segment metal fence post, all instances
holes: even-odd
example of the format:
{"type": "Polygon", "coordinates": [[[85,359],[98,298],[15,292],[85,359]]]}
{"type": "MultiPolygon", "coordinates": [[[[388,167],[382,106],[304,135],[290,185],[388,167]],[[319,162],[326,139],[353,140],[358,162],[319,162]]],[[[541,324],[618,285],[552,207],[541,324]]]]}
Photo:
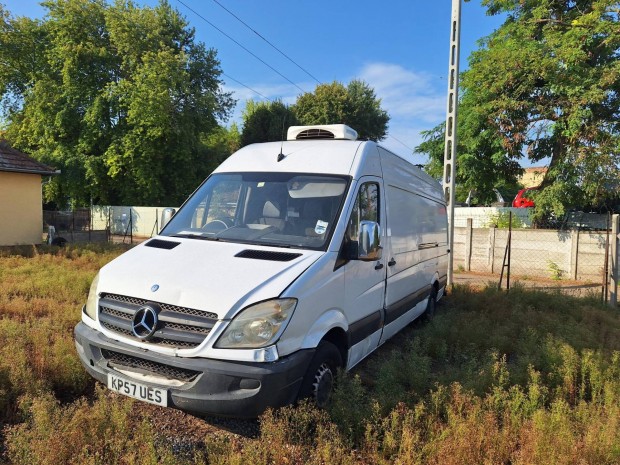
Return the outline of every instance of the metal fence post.
{"type": "Polygon", "coordinates": [[[579,228],[571,231],[571,273],[572,279],[576,280],[578,279],[579,259],[579,249],[580,233],[580,229],[579,228]]]}
{"type": "Polygon", "coordinates": [[[466,271],[471,271],[472,242],[473,230],[473,218],[467,218],[466,236],[465,247],[466,247],[465,254],[465,267],[466,271]]]}
{"type": "Polygon", "coordinates": [[[509,222],[508,245],[508,254],[507,277],[507,291],[511,290],[510,289],[510,281],[511,263],[511,259],[512,237],[512,221],[513,215],[511,210],[509,213],[509,222]]]}
{"type": "Polygon", "coordinates": [[[619,276],[618,253],[618,242],[620,230],[620,215],[615,214],[612,216],[611,233],[611,273],[610,294],[609,305],[615,308],[618,304],[618,284],[619,276]]]}
{"type": "Polygon", "coordinates": [[[107,242],[113,242],[112,235],[112,229],[111,231],[112,225],[111,217],[112,213],[112,209],[111,206],[108,206],[107,211],[107,219],[106,230],[107,242]]]}
{"type": "Polygon", "coordinates": [[[604,269],[603,275],[602,292],[603,302],[608,304],[608,300],[609,294],[608,292],[609,288],[609,264],[610,242],[610,230],[611,226],[610,221],[610,216],[608,213],[607,218],[605,246],[604,269]]]}
{"type": "Polygon", "coordinates": [[[495,249],[496,236],[496,232],[497,228],[495,224],[493,227],[489,228],[490,242],[490,269],[492,275],[494,272],[495,249]]]}

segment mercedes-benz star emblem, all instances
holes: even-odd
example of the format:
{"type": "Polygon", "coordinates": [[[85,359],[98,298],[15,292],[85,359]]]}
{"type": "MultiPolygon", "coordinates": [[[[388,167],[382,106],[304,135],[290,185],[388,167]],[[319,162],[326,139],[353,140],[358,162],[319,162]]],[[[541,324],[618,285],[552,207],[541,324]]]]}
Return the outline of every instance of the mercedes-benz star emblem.
{"type": "Polygon", "coordinates": [[[149,340],[155,332],[157,328],[158,318],[158,314],[156,309],[148,305],[140,307],[134,316],[132,324],[132,331],[135,336],[143,340],[149,340]]]}

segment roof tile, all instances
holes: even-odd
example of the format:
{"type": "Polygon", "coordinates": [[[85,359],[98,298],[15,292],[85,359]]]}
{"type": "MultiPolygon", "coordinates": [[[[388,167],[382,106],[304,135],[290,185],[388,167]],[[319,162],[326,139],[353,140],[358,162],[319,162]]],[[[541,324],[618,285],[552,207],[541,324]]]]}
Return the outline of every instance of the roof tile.
{"type": "Polygon", "coordinates": [[[35,160],[27,155],[13,148],[4,140],[0,140],[0,171],[20,172],[47,175],[58,174],[56,170],[35,160]]]}

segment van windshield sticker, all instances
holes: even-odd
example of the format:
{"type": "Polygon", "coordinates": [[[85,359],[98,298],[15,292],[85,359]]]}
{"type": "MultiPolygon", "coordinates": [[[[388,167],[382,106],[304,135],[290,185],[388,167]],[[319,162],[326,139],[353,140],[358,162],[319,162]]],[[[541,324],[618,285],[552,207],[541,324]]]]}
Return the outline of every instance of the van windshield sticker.
{"type": "Polygon", "coordinates": [[[321,235],[325,233],[327,229],[329,223],[321,220],[318,220],[315,227],[315,233],[321,235]]]}

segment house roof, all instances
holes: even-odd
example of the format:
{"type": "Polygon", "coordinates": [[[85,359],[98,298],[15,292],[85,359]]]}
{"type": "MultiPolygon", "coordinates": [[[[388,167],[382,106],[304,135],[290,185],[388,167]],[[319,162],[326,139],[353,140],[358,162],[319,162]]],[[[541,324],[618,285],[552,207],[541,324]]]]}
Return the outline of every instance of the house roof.
{"type": "Polygon", "coordinates": [[[47,175],[53,175],[60,174],[60,172],[48,166],[37,161],[25,154],[13,148],[4,140],[0,140],[0,171],[47,175]]]}

